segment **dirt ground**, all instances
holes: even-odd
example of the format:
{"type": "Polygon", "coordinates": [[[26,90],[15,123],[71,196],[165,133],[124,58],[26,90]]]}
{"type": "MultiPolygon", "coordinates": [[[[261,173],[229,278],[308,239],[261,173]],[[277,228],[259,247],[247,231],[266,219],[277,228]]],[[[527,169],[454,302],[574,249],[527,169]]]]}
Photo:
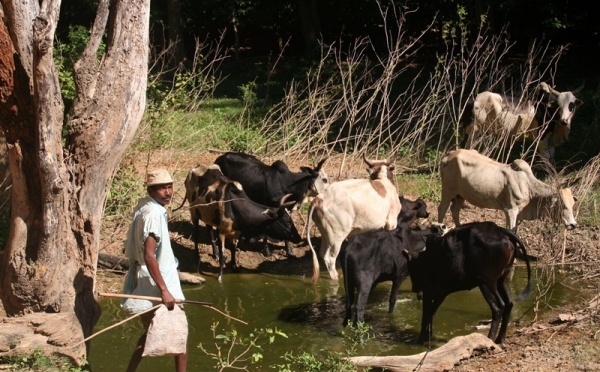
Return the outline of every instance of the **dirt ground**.
{"type": "MultiPolygon", "coordinates": [[[[598,312],[600,304],[589,302],[600,293],[600,227],[580,225],[576,230],[567,231],[548,221],[526,221],[519,228],[519,235],[526,245],[529,254],[538,258],[537,265],[549,265],[568,274],[563,284],[579,290],[579,300],[564,307],[551,309],[531,323],[511,327],[500,353],[484,354],[464,361],[455,367],[456,371],[495,370],[526,371],[600,371],[600,333],[598,312]]],[[[292,248],[296,259],[286,257],[282,244],[270,245],[273,254],[267,258],[261,251],[239,251],[238,262],[243,270],[253,271],[257,270],[284,273],[304,273],[310,276],[312,271],[311,255],[307,244],[301,244],[292,248]]],[[[192,226],[187,213],[179,211],[172,214],[171,237],[176,254],[180,260],[182,271],[196,271],[191,263],[193,256],[192,226]]],[[[186,157],[186,161],[177,164],[178,169],[173,171],[178,182],[173,208],[178,206],[184,195],[183,182],[187,170],[200,163],[209,164],[220,154],[209,152],[198,155],[186,157]]],[[[125,232],[126,224],[107,223],[104,228],[101,254],[120,254],[125,232]]],[[[200,272],[209,280],[215,280],[218,273],[217,262],[210,256],[211,250],[207,236],[202,236],[199,247],[201,255],[200,272]]],[[[102,267],[98,274],[97,292],[119,292],[122,284],[122,275],[102,267]]],[[[467,206],[461,215],[465,222],[491,220],[504,227],[504,217],[500,212],[479,209],[467,206]]],[[[359,162],[348,168],[344,178],[365,176],[364,166],[359,162]]],[[[305,237],[306,212],[292,214],[298,229],[305,237]]],[[[419,221],[425,225],[437,218],[437,203],[428,200],[429,221],[419,221]]],[[[331,159],[324,166],[330,177],[337,170],[341,159],[331,159]]],[[[299,165],[311,165],[289,163],[292,170],[297,171],[299,165]]],[[[319,236],[318,230],[312,226],[311,237],[319,236]]],[[[453,227],[448,213],[445,222],[453,227]]],[[[401,194],[404,187],[401,183],[398,187],[401,194]]],[[[414,199],[420,195],[404,195],[414,199]]]]}

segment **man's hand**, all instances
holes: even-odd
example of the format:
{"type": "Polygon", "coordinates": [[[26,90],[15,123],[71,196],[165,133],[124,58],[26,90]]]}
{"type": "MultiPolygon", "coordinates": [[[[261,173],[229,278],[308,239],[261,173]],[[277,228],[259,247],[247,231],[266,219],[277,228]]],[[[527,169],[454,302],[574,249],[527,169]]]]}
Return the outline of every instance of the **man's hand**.
{"type": "Polygon", "coordinates": [[[149,272],[154,280],[161,293],[162,303],[170,310],[174,309],[175,304],[175,300],[174,298],[168,289],[160,272],[159,266],[155,256],[155,251],[157,243],[156,238],[152,235],[147,237],[144,243],[144,259],[149,272]]]}
{"type": "Polygon", "coordinates": [[[163,304],[167,307],[168,310],[173,310],[173,309],[175,305],[175,299],[167,289],[166,289],[162,291],[161,292],[161,296],[163,304]]]}

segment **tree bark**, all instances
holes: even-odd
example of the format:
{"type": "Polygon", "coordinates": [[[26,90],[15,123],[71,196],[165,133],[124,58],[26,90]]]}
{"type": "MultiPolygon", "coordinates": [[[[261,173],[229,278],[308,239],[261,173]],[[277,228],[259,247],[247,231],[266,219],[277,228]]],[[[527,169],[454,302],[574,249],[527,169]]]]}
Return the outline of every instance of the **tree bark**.
{"type": "Polygon", "coordinates": [[[67,120],[52,52],[54,36],[59,16],[60,0],[13,0],[2,0],[6,22],[0,26],[0,76],[3,81],[0,96],[0,126],[5,131],[12,179],[12,212],[9,239],[0,261],[0,297],[9,317],[34,312],[75,312],[85,336],[89,335],[101,313],[93,295],[103,206],[114,173],[141,120],[145,106],[150,0],[100,0],[90,40],[81,58],[75,65],[77,96],[67,120]],[[106,52],[102,57],[96,54],[106,28],[106,52]],[[63,125],[67,134],[63,139],[63,125]]]}

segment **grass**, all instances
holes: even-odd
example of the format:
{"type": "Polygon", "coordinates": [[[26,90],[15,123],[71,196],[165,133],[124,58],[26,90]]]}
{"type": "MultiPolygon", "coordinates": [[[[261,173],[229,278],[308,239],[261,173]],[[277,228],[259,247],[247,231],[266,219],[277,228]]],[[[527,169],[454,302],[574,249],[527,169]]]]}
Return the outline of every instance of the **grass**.
{"type": "MultiPolygon", "coordinates": [[[[88,370],[83,367],[76,366],[66,358],[52,355],[47,355],[43,350],[38,348],[32,354],[24,355],[0,356],[0,366],[4,365],[9,366],[11,371],[31,371],[50,372],[59,371],[78,372],[88,370]]],[[[81,364],[88,364],[85,362],[81,364]]]]}
{"type": "Polygon", "coordinates": [[[419,197],[423,199],[439,202],[441,198],[441,184],[438,174],[432,174],[420,173],[418,174],[403,174],[397,177],[399,193],[419,197]]]}

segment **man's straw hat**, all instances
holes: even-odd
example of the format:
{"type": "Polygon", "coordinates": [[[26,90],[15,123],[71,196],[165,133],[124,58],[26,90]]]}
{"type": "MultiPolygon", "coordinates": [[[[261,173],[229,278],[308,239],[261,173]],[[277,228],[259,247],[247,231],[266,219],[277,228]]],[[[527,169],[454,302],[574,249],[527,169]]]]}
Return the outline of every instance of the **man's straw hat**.
{"type": "Polygon", "coordinates": [[[164,169],[157,169],[151,171],[147,173],[146,181],[143,186],[149,186],[165,184],[169,184],[174,182],[170,175],[168,171],[164,169]]]}

